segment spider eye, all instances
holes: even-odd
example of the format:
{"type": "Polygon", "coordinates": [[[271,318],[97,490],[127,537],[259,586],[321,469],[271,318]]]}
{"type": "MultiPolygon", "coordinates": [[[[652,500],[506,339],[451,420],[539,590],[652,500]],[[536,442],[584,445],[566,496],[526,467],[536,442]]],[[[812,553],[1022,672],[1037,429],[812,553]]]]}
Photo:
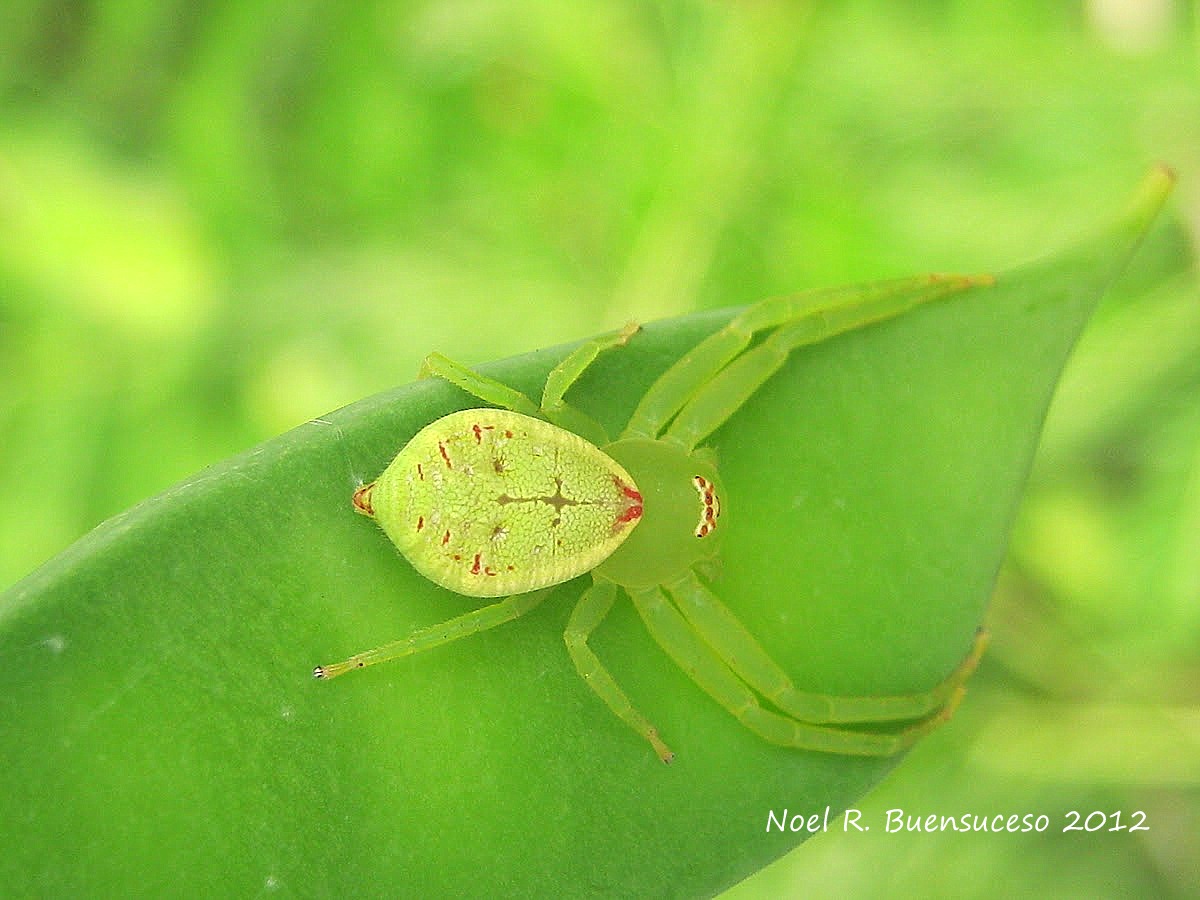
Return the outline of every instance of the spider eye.
{"type": "Polygon", "coordinates": [[[700,518],[694,532],[697,538],[704,538],[715,530],[720,511],[720,504],[713,483],[698,475],[693,477],[693,484],[700,495],[700,518]]]}

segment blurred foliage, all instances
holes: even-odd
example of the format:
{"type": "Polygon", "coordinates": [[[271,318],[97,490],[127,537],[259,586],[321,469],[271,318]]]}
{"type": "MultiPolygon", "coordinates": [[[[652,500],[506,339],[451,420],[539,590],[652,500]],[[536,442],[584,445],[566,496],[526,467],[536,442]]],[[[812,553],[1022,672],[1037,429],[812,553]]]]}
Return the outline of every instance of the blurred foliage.
{"type": "Polygon", "coordinates": [[[1158,229],[1083,341],[1055,405],[992,614],[995,645],[958,720],[917,750],[869,804],[928,812],[1047,812],[1145,809],[1149,833],[1011,835],[827,834],[734,892],[734,896],[1068,894],[1194,895],[1200,887],[1200,321],[1193,257],[1200,208],[1196,9],[1177,0],[845,2],[431,0],[416,3],[128,2],[119,4],[8,0],[0,16],[0,585],[8,585],[101,520],[207,464],[316,415],[411,377],[425,352],[440,348],[469,363],[575,338],[623,322],[751,301],[776,292],[925,271],[1003,268],[1074,236],[1159,157],[1181,170],[1174,221],[1158,229]]]}

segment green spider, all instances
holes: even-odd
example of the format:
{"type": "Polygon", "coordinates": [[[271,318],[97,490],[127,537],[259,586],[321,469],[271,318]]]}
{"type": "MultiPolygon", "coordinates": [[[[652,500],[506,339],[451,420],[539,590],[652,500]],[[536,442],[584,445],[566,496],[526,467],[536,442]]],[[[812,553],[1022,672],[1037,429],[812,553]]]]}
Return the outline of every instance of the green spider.
{"type": "Polygon", "coordinates": [[[460,411],[434,421],[408,442],[378,479],[353,493],[354,508],[377,521],[419,573],[460,594],[504,599],[332,665],[317,666],[313,675],[327,679],[361,667],[430,649],[515,619],[536,607],[555,585],[590,571],[593,581],[573,609],[564,636],[571,659],[585,683],[667,763],[675,757],[648,719],[638,711],[587,643],[624,590],[653,638],[695,683],[755,734],[777,745],[835,753],[888,757],[903,750],[951,716],[986,645],[982,630],[965,659],[945,680],[928,691],[912,695],[843,697],[801,692],[697,573],[718,554],[723,489],[713,454],[698,445],[735,413],[784,363],[792,351],[990,281],[990,277],[927,276],[862,287],[813,291],[754,304],[683,356],[649,388],[615,443],[596,421],[564,402],[564,395],[601,353],[624,345],[639,329],[633,325],[582,344],[548,374],[539,406],[514,389],[435,354],[426,359],[421,375],[439,375],[493,407],[460,411]]]}

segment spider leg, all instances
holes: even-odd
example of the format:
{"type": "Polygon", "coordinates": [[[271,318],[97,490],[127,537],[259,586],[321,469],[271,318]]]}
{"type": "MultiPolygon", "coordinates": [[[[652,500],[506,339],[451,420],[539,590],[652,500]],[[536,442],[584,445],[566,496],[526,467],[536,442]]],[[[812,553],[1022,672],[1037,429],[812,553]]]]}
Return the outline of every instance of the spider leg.
{"type": "Polygon", "coordinates": [[[776,326],[807,312],[814,312],[848,300],[860,289],[841,287],[829,289],[816,289],[782,297],[772,298],[754,304],[690,350],[657,379],[640,401],[621,436],[622,440],[633,437],[656,438],[695,392],[749,345],[757,331],[776,326]]]}
{"type": "Polygon", "coordinates": [[[868,732],[808,723],[764,708],[753,691],[719,658],[667,599],[659,587],[630,591],[635,607],[650,633],[664,650],[695,683],[750,730],[769,742],[793,748],[865,756],[889,756],[903,751],[949,718],[960,701],[965,689],[959,686],[938,713],[894,732],[868,732]]]}
{"type": "Polygon", "coordinates": [[[423,362],[418,377],[438,376],[454,384],[466,392],[489,404],[533,417],[541,416],[538,407],[524,394],[496,380],[451,360],[440,353],[430,353],[423,362]]]}
{"type": "Polygon", "coordinates": [[[690,449],[723,424],[773,375],[780,369],[795,349],[820,342],[840,334],[892,318],[916,307],[954,295],[975,286],[992,284],[991,277],[933,276],[904,288],[866,293],[860,301],[810,311],[782,324],[760,345],[742,354],[709,380],[697,387],[669,427],[664,438],[690,449]]]}
{"type": "Polygon", "coordinates": [[[788,350],[901,314],[910,308],[935,300],[976,284],[989,283],[990,278],[930,275],[866,285],[817,290],[767,300],[749,307],[721,329],[689,351],[651,386],[634,412],[621,437],[657,437],[677,415],[691,420],[701,417],[694,410],[718,405],[715,423],[694,440],[689,436],[694,427],[670,431],[666,438],[679,442],[690,440],[689,448],[726,420],[786,360],[786,355],[760,377],[736,382],[720,381],[725,369],[744,352],[758,332],[783,326],[799,327],[788,350]]]}
{"type": "Polygon", "coordinates": [[[608,434],[596,420],[564,401],[564,395],[604,351],[624,345],[641,327],[632,321],[622,329],[604,334],[583,343],[562,360],[549,372],[544,386],[541,404],[541,415],[554,424],[580,435],[593,444],[601,447],[609,442],[608,434]]]}
{"type": "Polygon", "coordinates": [[[724,604],[690,571],[683,579],[665,587],[685,619],[723,662],[746,684],[790,717],[810,723],[837,724],[898,721],[923,718],[939,711],[954,697],[976,667],[987,643],[986,632],[980,629],[969,654],[947,678],[930,690],[909,695],[875,696],[838,696],[808,693],[797,690],[785,672],[773,661],[760,644],[724,604]]]}
{"type": "Polygon", "coordinates": [[[616,715],[648,741],[663,762],[670,763],[675,755],[659,737],[657,731],[645,717],[635,709],[628,697],[614,680],[587,643],[589,636],[608,614],[615,601],[617,586],[611,582],[595,580],[592,586],[584,592],[572,613],[564,634],[565,642],[576,669],[584,681],[609,708],[616,715]]]}
{"type": "Polygon", "coordinates": [[[542,396],[542,409],[549,417],[567,406],[564,401],[565,394],[604,351],[625,345],[640,328],[637,323],[631,322],[622,329],[602,335],[581,344],[551,370],[547,377],[542,396]]]}
{"type": "Polygon", "coordinates": [[[539,408],[527,396],[500,382],[457,363],[438,353],[432,353],[424,360],[418,377],[439,376],[487,403],[529,416],[546,419],[554,424],[580,435],[590,442],[599,446],[609,443],[608,433],[593,418],[565,402],[564,395],[605,350],[624,345],[641,327],[632,322],[625,328],[599,336],[580,345],[554,367],[548,374],[539,408]]]}
{"type": "Polygon", "coordinates": [[[469,612],[439,624],[419,630],[407,637],[355,655],[339,663],[317,666],[313,673],[316,678],[329,679],[355,669],[418,653],[492,628],[517,618],[538,606],[553,589],[552,587],[532,592],[510,596],[493,604],[469,612]]]}

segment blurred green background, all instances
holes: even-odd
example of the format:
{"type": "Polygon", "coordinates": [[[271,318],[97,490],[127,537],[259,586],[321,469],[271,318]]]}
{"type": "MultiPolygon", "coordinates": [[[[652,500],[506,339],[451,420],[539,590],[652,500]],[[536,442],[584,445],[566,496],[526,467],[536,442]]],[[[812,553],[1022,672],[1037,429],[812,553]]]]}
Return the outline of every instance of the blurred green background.
{"type": "Polygon", "coordinates": [[[1052,826],[1044,835],[828,833],[730,893],[740,900],[769,896],[1195,895],[1200,885],[1200,321],[1193,257],[1200,212],[1197,8],[1176,0],[846,2],[430,0],[410,3],[150,2],[97,3],[8,0],[0,17],[0,588],[5,588],[103,519],[204,466],[315,416],[412,377],[430,349],[472,364],[644,320],[816,286],[938,270],[1003,269],[1071,239],[1115,207],[1154,159],[1171,161],[1182,177],[1170,212],[1088,331],[1057,398],[989,620],[995,639],[963,710],[860,805],[869,823],[895,807],[912,814],[1046,813],[1052,826]],[[1061,833],[1067,811],[1146,812],[1148,832],[1061,833]]]}

